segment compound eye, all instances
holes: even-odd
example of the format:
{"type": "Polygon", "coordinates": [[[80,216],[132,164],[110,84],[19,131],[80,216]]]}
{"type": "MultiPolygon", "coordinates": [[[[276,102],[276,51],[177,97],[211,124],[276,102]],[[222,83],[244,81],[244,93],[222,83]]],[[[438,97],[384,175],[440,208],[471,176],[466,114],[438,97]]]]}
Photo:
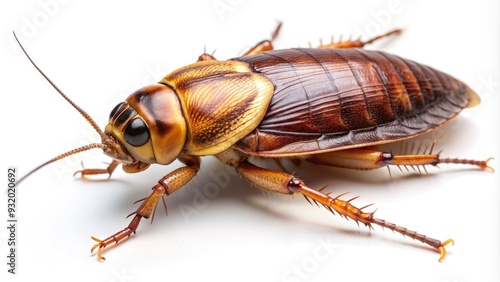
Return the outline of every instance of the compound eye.
{"type": "Polygon", "coordinates": [[[129,144],[138,147],[136,146],[141,146],[148,142],[150,136],[148,127],[147,127],[145,123],[140,117],[137,117],[131,121],[125,128],[123,137],[129,144]]]}
{"type": "Polygon", "coordinates": [[[110,114],[109,118],[111,121],[111,119],[117,112],[120,107],[124,104],[126,103],[122,102],[118,104],[113,108],[113,109],[110,114]]]}

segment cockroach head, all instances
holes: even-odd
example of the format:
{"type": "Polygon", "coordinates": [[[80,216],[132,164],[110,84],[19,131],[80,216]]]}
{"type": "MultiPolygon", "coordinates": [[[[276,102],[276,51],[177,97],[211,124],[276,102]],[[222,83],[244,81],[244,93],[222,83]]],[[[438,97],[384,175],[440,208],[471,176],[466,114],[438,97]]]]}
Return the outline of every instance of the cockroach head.
{"type": "MultiPolygon", "coordinates": [[[[123,151],[128,153],[131,157],[139,162],[146,164],[168,164],[177,158],[183,149],[186,138],[186,123],[178,97],[173,90],[169,86],[161,84],[156,84],[141,88],[131,94],[125,101],[120,103],[111,111],[108,124],[105,129],[105,135],[121,144],[123,151]]],[[[120,153],[116,148],[116,152],[120,153]]]]}

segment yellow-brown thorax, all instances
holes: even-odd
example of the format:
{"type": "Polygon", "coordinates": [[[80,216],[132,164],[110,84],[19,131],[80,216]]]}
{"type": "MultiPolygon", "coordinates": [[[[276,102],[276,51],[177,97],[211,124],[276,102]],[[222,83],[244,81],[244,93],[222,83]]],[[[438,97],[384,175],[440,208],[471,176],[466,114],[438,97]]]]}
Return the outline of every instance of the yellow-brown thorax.
{"type": "MultiPolygon", "coordinates": [[[[111,113],[109,122],[104,133],[120,143],[132,158],[139,162],[147,164],[169,164],[182,153],[199,156],[216,154],[225,150],[256,128],[264,116],[274,91],[274,85],[265,77],[253,72],[245,63],[234,61],[201,61],[178,69],[166,76],[157,84],[141,88],[128,97],[125,102],[116,106],[111,113]]],[[[122,155],[121,160],[128,159],[122,155]]]]}

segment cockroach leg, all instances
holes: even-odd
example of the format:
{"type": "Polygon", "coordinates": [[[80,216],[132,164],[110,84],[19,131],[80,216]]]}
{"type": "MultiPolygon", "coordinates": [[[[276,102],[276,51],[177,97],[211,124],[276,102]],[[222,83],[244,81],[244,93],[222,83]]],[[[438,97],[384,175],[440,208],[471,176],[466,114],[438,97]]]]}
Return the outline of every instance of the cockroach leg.
{"type": "Polygon", "coordinates": [[[316,48],[361,48],[378,40],[392,35],[399,34],[404,30],[402,29],[396,29],[381,35],[377,36],[376,36],[365,41],[359,40],[361,39],[353,40],[350,38],[344,41],[341,36],[338,41],[334,41],[333,36],[331,42],[328,44],[323,44],[320,40],[320,45],[316,48]]]}
{"type": "Polygon", "coordinates": [[[153,191],[150,196],[144,199],[140,207],[133,213],[128,216],[136,214],[127,227],[103,240],[98,239],[92,236],[92,239],[97,242],[91,249],[92,254],[97,248],[97,255],[99,260],[106,260],[102,255],[102,251],[109,245],[113,243],[116,244],[126,239],[135,232],[142,218],[154,217],[156,207],[159,200],[164,198],[164,196],[169,195],[182,187],[195,177],[200,167],[200,161],[198,157],[182,156],[178,159],[185,163],[185,167],[178,168],[161,179],[158,182],[152,189],[153,191]]]}
{"type": "MultiPolygon", "coordinates": [[[[98,242],[90,249],[92,254],[97,247],[97,255],[99,260],[104,261],[105,257],[102,254],[103,249],[112,243],[117,243],[129,237],[133,232],[134,234],[142,218],[139,214],[136,214],[130,224],[124,229],[103,240],[91,236],[92,240],[98,242]]],[[[152,195],[148,198],[149,200],[152,195]]],[[[156,202],[155,205],[156,207],[156,202]]]]}
{"type": "Polygon", "coordinates": [[[270,170],[258,167],[247,162],[243,161],[237,165],[237,170],[240,175],[252,183],[258,186],[268,190],[284,194],[302,194],[311,204],[311,201],[318,205],[322,205],[333,214],[338,213],[341,217],[353,219],[359,225],[360,222],[371,229],[373,224],[389,229],[428,245],[440,251],[441,255],[439,261],[443,260],[446,254],[445,246],[454,241],[450,239],[443,242],[392,223],[374,217],[374,212],[364,212],[363,209],[371,205],[358,208],[350,203],[358,197],[354,197],[348,200],[344,200],[340,199],[345,193],[333,198],[327,193],[323,192],[324,188],[317,190],[307,187],[302,180],[293,176],[293,175],[278,171],[270,170]]]}
{"type": "Polygon", "coordinates": [[[74,175],[75,176],[80,173],[81,178],[85,180],[88,180],[87,176],[92,175],[108,174],[108,179],[109,179],[114,171],[120,163],[119,161],[115,160],[113,160],[108,166],[107,168],[103,169],[88,169],[84,168],[81,170],[75,172],[74,175]]]}
{"type": "Polygon", "coordinates": [[[451,243],[453,247],[454,243],[454,241],[453,239],[449,239],[444,242],[442,242],[438,248],[440,250],[441,254],[441,255],[438,261],[441,262],[443,261],[446,255],[446,249],[444,247],[450,243],[451,243]]]}
{"type": "Polygon", "coordinates": [[[153,215],[157,204],[159,199],[164,197],[167,193],[167,187],[162,183],[158,183],[153,187],[153,191],[151,195],[144,200],[141,205],[137,210],[137,211],[131,214],[136,214],[128,226],[122,230],[103,240],[98,239],[92,236],[92,239],[97,242],[91,249],[91,254],[97,247],[97,255],[99,260],[106,260],[102,255],[102,250],[112,243],[117,243],[129,237],[133,233],[135,233],[138,226],[142,218],[148,218],[153,215]]]}
{"type": "MultiPolygon", "coordinates": [[[[268,39],[261,41],[252,47],[246,52],[241,56],[243,56],[252,55],[275,49],[272,43],[274,40],[278,35],[281,28],[282,24],[280,21],[277,26],[274,30],[271,36],[271,39],[268,39]]],[[[198,57],[198,61],[203,61],[216,60],[216,58],[211,54],[204,52],[203,54],[198,57]]]]}
{"type": "Polygon", "coordinates": [[[274,48],[272,43],[278,35],[281,28],[282,24],[280,21],[272,34],[271,39],[261,41],[251,48],[247,52],[243,54],[243,56],[252,55],[260,53],[267,51],[273,50],[274,48]]]}
{"type": "Polygon", "coordinates": [[[274,49],[274,47],[271,40],[264,40],[258,43],[245,53],[241,56],[245,56],[252,55],[264,52],[269,51],[274,49]]]}
{"type": "Polygon", "coordinates": [[[492,158],[480,161],[476,160],[449,158],[441,158],[439,153],[435,154],[432,153],[433,146],[430,151],[426,153],[411,155],[395,155],[390,152],[386,152],[369,148],[362,148],[338,151],[321,154],[313,155],[307,160],[313,163],[337,167],[364,170],[370,170],[390,165],[401,166],[409,166],[415,168],[424,167],[428,165],[436,166],[440,164],[462,164],[476,166],[483,169],[495,170],[487,164],[492,158]]]}
{"type": "Polygon", "coordinates": [[[491,171],[491,172],[495,172],[494,168],[489,165],[487,163],[495,158],[489,158],[483,161],[465,159],[451,158],[439,158],[439,160],[438,164],[442,163],[451,164],[461,164],[477,166],[481,168],[482,169],[487,169],[491,171]]]}

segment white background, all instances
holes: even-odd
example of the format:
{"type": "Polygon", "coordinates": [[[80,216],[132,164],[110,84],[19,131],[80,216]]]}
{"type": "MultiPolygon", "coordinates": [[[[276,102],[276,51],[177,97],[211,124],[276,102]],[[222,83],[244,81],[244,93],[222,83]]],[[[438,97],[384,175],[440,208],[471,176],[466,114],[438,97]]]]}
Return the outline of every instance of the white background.
{"type": "MultiPolygon", "coordinates": [[[[499,235],[500,209],[499,174],[473,168],[443,165],[440,170],[431,168],[429,176],[403,175],[393,168],[392,181],[386,171],[359,172],[305,165],[298,168],[287,162],[287,168],[318,188],[329,183],[333,194],[348,192],[362,197],[353,203],[362,206],[373,202],[378,216],[439,239],[454,238],[457,245],[448,247],[448,255],[444,263],[437,263],[438,253],[422,244],[377,227],[372,231],[310,205],[300,197],[293,198],[270,196],[255,189],[237,176],[231,176],[230,184],[214,181],[210,172],[227,177],[230,171],[211,157],[204,158],[198,182],[168,198],[168,218],[160,205],[153,225],[143,220],[136,235],[117,247],[103,252],[108,261],[101,263],[90,252],[91,234],[102,239],[125,227],[130,221],[124,217],[136,208],[131,203],[148,195],[158,179],[178,166],[177,162],[167,167],[156,166],[141,174],[128,176],[120,170],[107,182],[86,182],[73,178],[71,173],[79,169],[81,159],[88,168],[109,160],[97,150],[45,168],[28,179],[17,189],[18,245],[18,276],[7,275],[6,261],[8,232],[0,227],[0,276],[15,281],[65,278],[74,281],[146,281],[150,279],[173,281],[215,280],[226,281],[330,281],[343,279],[389,281],[499,281],[499,235]],[[200,193],[214,197],[202,202],[200,193]]],[[[425,136],[419,142],[428,143],[435,138],[444,156],[483,159],[491,157],[499,158],[499,38],[498,1],[477,0],[462,4],[455,1],[391,1],[257,1],[235,0],[182,1],[71,1],[40,0],[36,1],[2,1],[0,9],[0,57],[2,133],[1,160],[3,169],[16,165],[20,175],[59,153],[97,140],[90,127],[41,77],[13,43],[12,30],[18,33],[30,54],[51,79],[104,127],[111,109],[137,88],[156,81],[173,69],[195,61],[205,48],[221,60],[236,56],[246,47],[268,37],[279,19],[285,23],[275,46],[279,48],[313,45],[321,38],[328,40],[331,35],[368,35],[398,27],[406,27],[403,35],[371,46],[432,66],[461,79],[477,91],[484,101],[480,106],[466,111],[457,119],[439,131],[425,136]]],[[[6,193],[1,193],[1,213],[6,225],[6,193]]],[[[498,169],[498,160],[490,163],[498,169]]]]}

